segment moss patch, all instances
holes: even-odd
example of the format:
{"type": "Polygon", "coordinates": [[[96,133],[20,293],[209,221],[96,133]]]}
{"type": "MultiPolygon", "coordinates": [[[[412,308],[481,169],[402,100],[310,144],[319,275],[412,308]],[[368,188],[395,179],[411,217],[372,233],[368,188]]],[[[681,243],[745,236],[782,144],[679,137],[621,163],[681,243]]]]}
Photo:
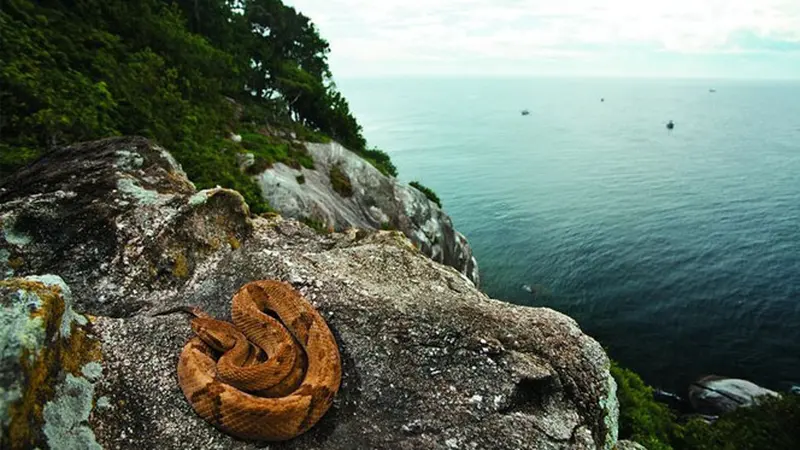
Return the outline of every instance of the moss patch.
{"type": "Polygon", "coordinates": [[[349,197],[353,195],[353,190],[350,178],[346,174],[338,164],[331,166],[329,174],[331,184],[333,189],[343,197],[349,197]]]}
{"type": "Polygon", "coordinates": [[[183,252],[178,252],[174,258],[174,263],[172,271],[173,276],[177,278],[184,278],[188,277],[189,273],[188,260],[183,252]]]}

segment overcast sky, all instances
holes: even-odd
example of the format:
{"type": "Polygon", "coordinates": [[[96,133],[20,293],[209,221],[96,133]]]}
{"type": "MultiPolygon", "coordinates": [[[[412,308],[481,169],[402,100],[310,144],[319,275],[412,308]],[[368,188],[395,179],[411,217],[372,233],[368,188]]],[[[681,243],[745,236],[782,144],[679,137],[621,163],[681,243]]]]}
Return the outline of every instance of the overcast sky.
{"type": "Polygon", "coordinates": [[[336,77],[421,74],[516,75],[611,75],[756,78],[800,78],[800,0],[285,0],[314,21],[331,46],[330,65],[336,77]]]}

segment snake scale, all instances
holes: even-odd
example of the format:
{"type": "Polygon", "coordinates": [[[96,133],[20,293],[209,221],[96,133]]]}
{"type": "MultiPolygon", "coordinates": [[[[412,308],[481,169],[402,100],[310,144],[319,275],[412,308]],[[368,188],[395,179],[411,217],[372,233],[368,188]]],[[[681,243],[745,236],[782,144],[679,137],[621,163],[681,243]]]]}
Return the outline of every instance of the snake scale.
{"type": "Polygon", "coordinates": [[[242,439],[272,441],[281,441],[291,439],[307,431],[324,415],[331,405],[341,383],[341,362],[336,341],[322,317],[301,295],[288,284],[270,280],[249,282],[241,287],[232,300],[232,323],[214,319],[197,308],[188,309],[194,316],[190,324],[196,335],[186,343],[180,355],[177,370],[179,384],[187,400],[198,415],[226,433],[242,439]]]}

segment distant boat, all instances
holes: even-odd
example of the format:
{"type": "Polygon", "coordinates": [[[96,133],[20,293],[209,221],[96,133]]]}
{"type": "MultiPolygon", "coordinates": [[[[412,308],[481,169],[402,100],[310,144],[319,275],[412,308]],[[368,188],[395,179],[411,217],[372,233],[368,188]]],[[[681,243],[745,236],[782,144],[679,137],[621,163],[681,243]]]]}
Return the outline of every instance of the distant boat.
{"type": "Polygon", "coordinates": [[[675,126],[672,120],[671,120],[666,124],[666,128],[672,130],[674,127],[675,126]]]}
{"type": "Polygon", "coordinates": [[[710,90],[709,88],[709,92],[712,93],[716,93],[716,89],[711,88],[710,90]]]}
{"type": "Polygon", "coordinates": [[[604,98],[600,98],[602,99],[599,101],[604,102],[605,101],[604,98]]]}
{"type": "Polygon", "coordinates": [[[525,109],[521,111],[521,115],[526,116],[530,114],[530,111],[526,109],[525,109]]]}

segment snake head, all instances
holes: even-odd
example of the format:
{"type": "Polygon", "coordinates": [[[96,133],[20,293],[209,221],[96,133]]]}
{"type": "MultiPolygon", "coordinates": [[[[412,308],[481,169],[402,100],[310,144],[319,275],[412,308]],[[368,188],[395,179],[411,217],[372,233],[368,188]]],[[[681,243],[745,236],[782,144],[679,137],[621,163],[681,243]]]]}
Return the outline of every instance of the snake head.
{"type": "Polygon", "coordinates": [[[196,333],[198,337],[215,350],[219,352],[225,352],[234,347],[238,339],[244,339],[244,336],[230,323],[208,318],[194,318],[191,323],[192,330],[196,333]]]}

